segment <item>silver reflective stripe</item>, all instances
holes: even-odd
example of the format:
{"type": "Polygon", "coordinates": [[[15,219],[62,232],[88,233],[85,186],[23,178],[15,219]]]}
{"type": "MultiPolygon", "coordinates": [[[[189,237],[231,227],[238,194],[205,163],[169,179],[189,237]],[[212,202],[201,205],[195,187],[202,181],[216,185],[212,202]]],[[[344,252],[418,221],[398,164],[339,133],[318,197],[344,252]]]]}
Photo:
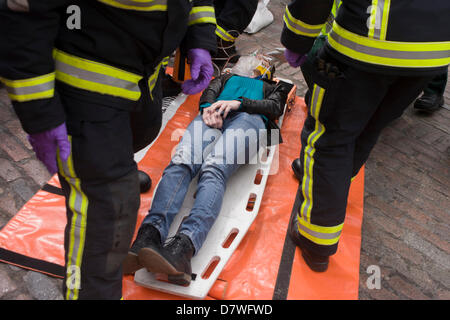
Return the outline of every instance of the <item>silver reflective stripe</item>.
{"type": "Polygon", "coordinates": [[[28,0],[7,0],[7,5],[10,10],[14,11],[25,12],[29,12],[29,4],[28,0]]]}
{"type": "MultiPolygon", "coordinates": [[[[334,31],[332,31],[329,36],[338,43],[344,46],[357,52],[373,56],[381,57],[386,58],[408,60],[417,60],[440,59],[447,59],[450,55],[450,50],[434,51],[402,51],[383,49],[365,46],[360,43],[357,43],[347,39],[339,35],[334,31]]],[[[387,41],[386,45],[388,48],[389,44],[387,41]]]]}
{"type": "Polygon", "coordinates": [[[136,83],[110,76],[103,74],[101,74],[83,69],[78,68],[65,63],[57,59],[55,63],[57,70],[77,78],[97,83],[111,86],[124,89],[135,92],[140,92],[140,88],[136,83]]]}
{"type": "Polygon", "coordinates": [[[210,18],[215,20],[215,13],[212,11],[208,11],[204,10],[206,11],[200,11],[192,13],[189,16],[189,24],[191,24],[195,22],[197,20],[204,18],[210,18]]]}
{"type": "Polygon", "coordinates": [[[316,126],[314,131],[307,137],[307,145],[304,150],[304,173],[302,181],[302,190],[304,197],[303,203],[300,208],[301,215],[305,220],[310,220],[309,216],[313,206],[313,173],[314,155],[316,151],[315,144],[320,137],[325,133],[325,128],[319,121],[320,110],[322,101],[320,100],[322,94],[322,100],[325,93],[325,90],[317,85],[314,85],[313,96],[311,100],[311,115],[316,121],[316,126]]]}
{"type": "Polygon", "coordinates": [[[300,223],[297,223],[299,229],[300,229],[306,233],[316,238],[329,240],[334,239],[340,236],[342,231],[337,232],[333,233],[324,233],[311,230],[307,228],[300,223]]]}
{"type": "Polygon", "coordinates": [[[221,38],[226,41],[233,42],[234,42],[236,38],[234,37],[223,29],[223,28],[218,25],[217,24],[216,31],[215,30],[216,34],[217,35],[221,38]]]}
{"type": "Polygon", "coordinates": [[[16,95],[25,95],[38,93],[48,91],[54,89],[54,80],[51,80],[51,81],[37,85],[30,86],[16,87],[11,87],[6,84],[5,85],[8,93],[16,95]]]}

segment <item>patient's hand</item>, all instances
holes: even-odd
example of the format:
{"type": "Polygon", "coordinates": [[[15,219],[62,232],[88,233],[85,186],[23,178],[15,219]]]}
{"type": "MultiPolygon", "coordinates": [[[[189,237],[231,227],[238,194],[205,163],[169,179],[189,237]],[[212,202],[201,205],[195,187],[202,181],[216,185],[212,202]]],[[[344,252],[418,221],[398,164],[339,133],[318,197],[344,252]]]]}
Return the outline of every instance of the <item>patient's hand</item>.
{"type": "Polygon", "coordinates": [[[211,106],[204,109],[202,117],[205,124],[212,128],[221,129],[223,125],[223,120],[221,115],[217,112],[217,108],[212,105],[211,106]]]}
{"type": "Polygon", "coordinates": [[[225,119],[230,111],[233,110],[238,110],[241,104],[241,102],[236,100],[230,100],[232,101],[224,100],[220,100],[222,101],[218,101],[211,105],[211,107],[214,107],[221,116],[222,114],[222,118],[225,119]]]}

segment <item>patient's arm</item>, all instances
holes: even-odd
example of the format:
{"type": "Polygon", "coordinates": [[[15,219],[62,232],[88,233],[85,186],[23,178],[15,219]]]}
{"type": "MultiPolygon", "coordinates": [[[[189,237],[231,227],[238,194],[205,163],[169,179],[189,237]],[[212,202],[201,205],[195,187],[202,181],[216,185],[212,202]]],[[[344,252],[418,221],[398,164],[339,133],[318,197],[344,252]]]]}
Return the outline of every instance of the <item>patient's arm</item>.
{"type": "MultiPolygon", "coordinates": [[[[208,104],[212,105],[220,94],[223,88],[223,77],[217,77],[211,81],[209,85],[204,91],[200,99],[199,104],[200,106],[204,104],[208,104]]],[[[202,112],[204,111],[203,109],[202,112]]]]}
{"type": "Polygon", "coordinates": [[[288,87],[281,83],[278,83],[274,88],[270,94],[264,99],[260,100],[254,100],[243,97],[241,106],[240,110],[252,114],[260,114],[265,116],[271,120],[276,120],[283,114],[284,108],[290,88],[288,91],[288,87]]]}

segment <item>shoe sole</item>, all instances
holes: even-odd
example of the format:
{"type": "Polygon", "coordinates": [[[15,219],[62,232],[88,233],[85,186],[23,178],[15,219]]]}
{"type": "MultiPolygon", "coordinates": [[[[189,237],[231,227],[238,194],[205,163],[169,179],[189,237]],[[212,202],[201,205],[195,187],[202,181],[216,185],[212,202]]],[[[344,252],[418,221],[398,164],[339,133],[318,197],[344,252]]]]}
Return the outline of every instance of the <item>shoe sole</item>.
{"type": "Polygon", "coordinates": [[[126,275],[131,275],[135,273],[135,272],[143,267],[140,263],[138,257],[138,255],[132,252],[128,252],[128,253],[123,263],[123,274],[126,275]]]}
{"type": "Polygon", "coordinates": [[[421,103],[418,103],[414,104],[414,108],[415,110],[427,113],[432,113],[440,109],[444,105],[445,101],[444,99],[441,99],[438,104],[438,105],[434,107],[430,107],[425,105],[421,103]]]}
{"type": "Polygon", "coordinates": [[[139,261],[144,268],[146,268],[149,272],[157,274],[164,274],[168,276],[168,282],[179,285],[184,286],[188,286],[192,278],[191,275],[178,271],[168,260],[157,251],[151,248],[143,248],[138,252],[139,261]]]}

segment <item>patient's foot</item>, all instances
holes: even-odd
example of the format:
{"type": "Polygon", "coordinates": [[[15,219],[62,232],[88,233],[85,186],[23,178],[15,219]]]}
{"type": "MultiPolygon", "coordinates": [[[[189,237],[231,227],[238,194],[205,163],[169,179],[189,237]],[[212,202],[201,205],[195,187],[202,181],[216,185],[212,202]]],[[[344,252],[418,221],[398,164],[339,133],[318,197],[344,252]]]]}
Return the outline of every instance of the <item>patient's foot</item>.
{"type": "Polygon", "coordinates": [[[140,228],[137,236],[131,247],[128,252],[123,264],[123,272],[125,275],[132,274],[143,267],[140,263],[138,257],[138,253],[141,249],[145,247],[154,248],[158,250],[162,247],[160,235],[159,231],[155,227],[150,224],[143,224],[140,228]]]}
{"type": "Polygon", "coordinates": [[[170,242],[161,248],[149,247],[145,247],[139,251],[139,262],[150,272],[158,274],[164,274],[168,275],[168,281],[171,283],[184,286],[188,286],[192,278],[191,259],[194,253],[194,247],[189,237],[183,234],[179,234],[172,238],[170,242]]]}

